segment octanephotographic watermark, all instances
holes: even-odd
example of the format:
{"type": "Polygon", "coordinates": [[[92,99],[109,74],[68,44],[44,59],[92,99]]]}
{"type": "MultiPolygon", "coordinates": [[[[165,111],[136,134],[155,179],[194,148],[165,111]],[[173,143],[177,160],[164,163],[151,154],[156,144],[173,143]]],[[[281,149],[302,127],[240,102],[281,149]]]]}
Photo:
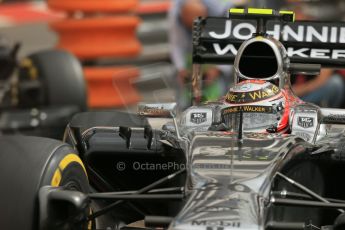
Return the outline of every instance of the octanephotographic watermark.
{"type": "Polygon", "coordinates": [[[121,171],[123,171],[127,169],[129,170],[140,171],[171,171],[169,170],[177,171],[182,170],[186,168],[186,164],[171,161],[171,162],[158,163],[146,162],[141,162],[137,161],[129,163],[125,163],[125,162],[120,161],[116,163],[116,170],[121,171]]]}

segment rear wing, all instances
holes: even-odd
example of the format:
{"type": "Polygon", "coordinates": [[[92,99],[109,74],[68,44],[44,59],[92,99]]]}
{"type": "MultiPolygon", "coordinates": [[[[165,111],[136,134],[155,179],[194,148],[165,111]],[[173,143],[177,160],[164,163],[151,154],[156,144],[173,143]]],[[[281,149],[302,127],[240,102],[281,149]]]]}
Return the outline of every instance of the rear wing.
{"type": "MultiPolygon", "coordinates": [[[[286,48],[289,56],[292,63],[320,64],[324,67],[345,68],[345,22],[323,22],[307,21],[287,22],[287,20],[273,21],[269,21],[273,18],[267,18],[266,29],[268,33],[281,42],[286,48]]],[[[216,18],[212,17],[204,18],[199,18],[194,22],[193,37],[193,62],[196,64],[202,64],[206,63],[213,64],[233,64],[238,49],[242,42],[251,38],[257,30],[258,20],[253,17],[248,17],[248,14],[241,14],[241,10],[238,15],[230,14],[230,18],[216,18]]]]}

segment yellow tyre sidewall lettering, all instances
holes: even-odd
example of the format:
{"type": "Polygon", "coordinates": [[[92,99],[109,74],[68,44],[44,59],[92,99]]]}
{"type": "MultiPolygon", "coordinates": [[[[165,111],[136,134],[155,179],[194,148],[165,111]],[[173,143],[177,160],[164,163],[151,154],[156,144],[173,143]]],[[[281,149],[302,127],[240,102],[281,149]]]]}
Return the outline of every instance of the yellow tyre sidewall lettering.
{"type": "Polygon", "coordinates": [[[60,162],[57,169],[55,171],[53,175],[53,177],[51,181],[51,186],[56,187],[60,186],[60,185],[62,178],[62,172],[72,163],[76,163],[80,165],[83,169],[85,173],[85,175],[87,175],[85,167],[83,163],[79,157],[75,154],[71,153],[71,154],[66,155],[60,162]]]}
{"type": "Polygon", "coordinates": [[[26,58],[21,61],[20,65],[22,68],[26,68],[28,70],[29,76],[31,80],[36,80],[38,77],[38,71],[31,59],[27,58],[26,58]]]}
{"type": "MultiPolygon", "coordinates": [[[[92,223],[92,221],[88,221],[88,225],[87,228],[88,230],[92,230],[93,221],[92,223]]],[[[90,208],[89,214],[92,215],[93,213],[92,209],[90,208]]]]}
{"type": "MultiPolygon", "coordinates": [[[[62,178],[62,172],[72,163],[77,163],[82,167],[84,171],[86,176],[87,176],[87,173],[84,165],[80,158],[75,154],[71,153],[71,154],[66,155],[60,162],[57,169],[55,171],[53,177],[51,181],[51,186],[56,187],[60,186],[60,185],[62,178]]],[[[88,224],[87,229],[90,230],[92,229],[92,221],[89,221],[88,224]]],[[[90,214],[92,214],[92,210],[90,207],[90,214]]]]}
{"type": "Polygon", "coordinates": [[[54,173],[51,183],[51,186],[56,187],[58,187],[60,184],[62,177],[61,172],[58,168],[54,173]]]}

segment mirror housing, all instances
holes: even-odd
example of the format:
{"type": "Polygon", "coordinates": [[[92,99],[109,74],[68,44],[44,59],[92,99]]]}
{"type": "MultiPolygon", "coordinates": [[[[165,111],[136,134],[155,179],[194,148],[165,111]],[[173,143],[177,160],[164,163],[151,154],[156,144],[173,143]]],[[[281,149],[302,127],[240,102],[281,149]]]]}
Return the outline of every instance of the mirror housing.
{"type": "Polygon", "coordinates": [[[138,108],[138,114],[144,116],[148,117],[165,118],[172,118],[176,116],[177,112],[177,103],[139,103],[138,108]]]}

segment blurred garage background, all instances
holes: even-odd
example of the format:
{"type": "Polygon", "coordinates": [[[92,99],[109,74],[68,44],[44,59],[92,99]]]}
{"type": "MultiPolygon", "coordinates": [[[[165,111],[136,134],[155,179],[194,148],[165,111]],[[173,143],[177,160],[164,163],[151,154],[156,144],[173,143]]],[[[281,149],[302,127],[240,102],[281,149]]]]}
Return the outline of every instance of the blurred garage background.
{"type": "MultiPolygon", "coordinates": [[[[134,105],[139,100],[151,101],[156,99],[172,101],[174,96],[168,81],[172,74],[173,69],[169,62],[169,49],[167,41],[167,22],[166,13],[170,6],[170,1],[166,0],[146,0],[144,1],[129,1],[129,4],[122,4],[126,1],[113,1],[124,5],[123,9],[117,9],[116,5],[113,12],[105,12],[109,18],[110,13],[112,18],[121,17],[125,14],[128,18],[124,20],[139,20],[132,25],[128,25],[135,33],[129,42],[135,43],[135,34],[138,39],[138,44],[134,44],[142,47],[130,47],[134,45],[128,44],[128,49],[119,53],[115,50],[123,44],[123,39],[109,38],[114,40],[114,52],[101,52],[83,60],[83,64],[90,66],[119,66],[118,70],[114,71],[114,75],[131,75],[129,80],[135,86],[138,91],[138,96],[134,95],[132,99],[123,102],[116,100],[93,98],[91,102],[91,107],[122,107],[125,105],[134,105]],[[138,67],[139,72],[139,76],[132,76],[133,72],[126,73],[129,65],[138,67]],[[159,92],[161,89],[165,89],[163,93],[159,92]],[[152,92],[157,89],[159,90],[153,94],[152,92]]],[[[24,57],[31,53],[56,47],[59,41],[59,34],[52,29],[52,24],[59,22],[69,14],[61,10],[50,10],[45,1],[5,1],[0,6],[0,33],[3,39],[6,39],[10,42],[21,42],[21,48],[18,56],[24,57]]],[[[127,33],[126,28],[118,29],[116,23],[108,26],[118,33],[127,33]]],[[[73,17],[84,17],[80,11],[78,15],[73,15],[73,17]]],[[[88,14],[100,13],[96,11],[88,14]]],[[[107,21],[101,19],[100,23],[107,21]]],[[[105,44],[100,45],[107,48],[105,44]]],[[[99,4],[104,4],[100,0],[99,4]]],[[[99,27],[99,32],[103,29],[99,27]]]]}

